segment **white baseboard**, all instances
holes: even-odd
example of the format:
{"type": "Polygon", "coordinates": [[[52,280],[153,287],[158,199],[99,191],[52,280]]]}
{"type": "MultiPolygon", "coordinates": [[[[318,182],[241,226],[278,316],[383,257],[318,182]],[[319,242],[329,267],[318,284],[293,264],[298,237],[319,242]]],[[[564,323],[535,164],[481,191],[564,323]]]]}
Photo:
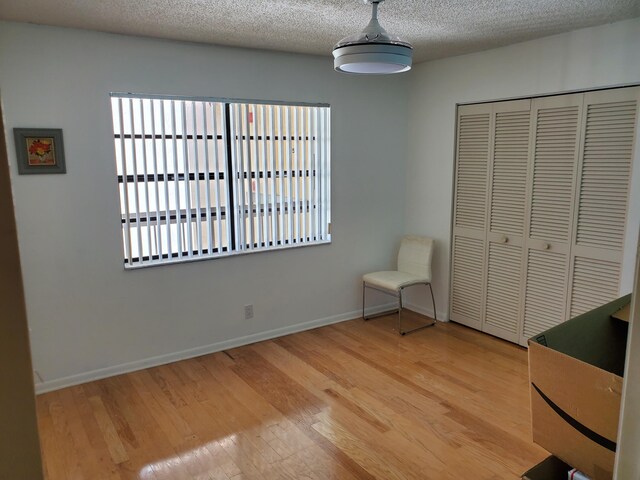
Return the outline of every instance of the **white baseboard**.
{"type": "MultiPolygon", "coordinates": [[[[424,307],[420,305],[410,303],[403,306],[408,309],[429,317],[434,319],[434,312],[432,307],[424,307]]],[[[438,311],[437,320],[443,322],[448,322],[449,320],[448,316],[444,312],[438,311]]]]}
{"type": "MultiPolygon", "coordinates": [[[[314,320],[294,325],[278,328],[194,348],[107,367],[56,379],[35,383],[35,392],[39,394],[117,375],[157,366],[177,361],[200,356],[286,335],[312,329],[331,324],[354,319],[361,318],[363,310],[358,310],[314,320]]],[[[372,307],[366,309],[367,315],[371,315],[394,308],[395,304],[385,304],[372,307]]]]}

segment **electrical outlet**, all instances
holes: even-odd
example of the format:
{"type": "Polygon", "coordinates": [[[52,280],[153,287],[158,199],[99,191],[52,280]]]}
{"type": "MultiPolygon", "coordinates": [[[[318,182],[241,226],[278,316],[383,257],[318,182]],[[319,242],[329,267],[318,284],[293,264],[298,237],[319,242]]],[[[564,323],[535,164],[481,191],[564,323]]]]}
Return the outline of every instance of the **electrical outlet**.
{"type": "Polygon", "coordinates": [[[252,303],[244,306],[244,313],[245,319],[249,319],[253,318],[254,314],[253,307],[252,303]]]}

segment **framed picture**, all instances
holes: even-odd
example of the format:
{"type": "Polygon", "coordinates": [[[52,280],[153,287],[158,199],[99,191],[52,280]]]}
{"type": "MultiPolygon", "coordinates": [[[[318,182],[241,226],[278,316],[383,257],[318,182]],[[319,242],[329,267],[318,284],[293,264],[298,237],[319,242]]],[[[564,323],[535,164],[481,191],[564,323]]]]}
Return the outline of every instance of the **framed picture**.
{"type": "Polygon", "coordinates": [[[18,164],[18,174],[59,173],[66,173],[62,129],[46,129],[14,128],[14,134],[18,164]]]}

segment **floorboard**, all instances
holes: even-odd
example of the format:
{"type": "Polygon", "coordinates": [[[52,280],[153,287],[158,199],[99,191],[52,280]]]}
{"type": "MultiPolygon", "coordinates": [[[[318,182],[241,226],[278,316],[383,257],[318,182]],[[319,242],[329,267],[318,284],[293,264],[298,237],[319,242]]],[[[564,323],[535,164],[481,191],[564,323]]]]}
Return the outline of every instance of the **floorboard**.
{"type": "Polygon", "coordinates": [[[548,455],[531,441],[526,349],[453,323],[443,323],[401,338],[394,332],[394,315],[369,321],[355,320],[47,393],[36,398],[46,480],[99,479],[191,480],[362,479],[515,479],[548,455]]]}

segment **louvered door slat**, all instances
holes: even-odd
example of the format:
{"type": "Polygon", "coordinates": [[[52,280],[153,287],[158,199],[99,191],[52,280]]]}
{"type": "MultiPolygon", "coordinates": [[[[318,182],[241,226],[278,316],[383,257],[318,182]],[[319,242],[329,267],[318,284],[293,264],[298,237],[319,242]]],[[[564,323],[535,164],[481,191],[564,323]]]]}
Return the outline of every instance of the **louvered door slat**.
{"type": "Polygon", "coordinates": [[[548,240],[568,241],[570,229],[573,178],[577,145],[580,106],[574,105],[559,107],[552,107],[538,110],[535,138],[532,202],[530,221],[530,237],[548,240]],[[553,203],[546,208],[537,200],[547,198],[546,190],[553,190],[553,203]]]}
{"type": "Polygon", "coordinates": [[[566,255],[557,253],[530,250],[528,255],[527,268],[526,295],[524,313],[524,337],[529,338],[564,321],[565,317],[566,299],[565,295],[566,287],[566,255]]]}
{"type": "Polygon", "coordinates": [[[452,266],[450,292],[450,318],[471,327],[480,328],[484,305],[485,273],[484,269],[488,171],[488,164],[490,148],[491,112],[491,105],[461,106],[458,111],[458,123],[456,145],[456,169],[454,203],[454,220],[452,254],[452,266]]]}
{"type": "Polygon", "coordinates": [[[525,217],[529,152],[531,103],[529,99],[495,104],[493,114],[493,127],[494,131],[490,167],[488,245],[486,273],[487,277],[485,314],[482,327],[483,331],[511,341],[517,341],[520,323],[523,241],[525,217]]]}
{"type": "Polygon", "coordinates": [[[527,339],[566,320],[567,290],[569,267],[569,253],[574,213],[575,182],[580,141],[583,95],[578,94],[552,98],[536,99],[533,104],[532,149],[530,172],[530,196],[528,200],[528,220],[525,247],[526,262],[525,283],[522,289],[524,303],[522,307],[523,326],[519,343],[526,345],[527,339]]]}
{"type": "Polygon", "coordinates": [[[465,113],[462,107],[459,114],[457,148],[457,165],[455,209],[455,227],[481,230],[485,229],[487,168],[489,145],[490,112],[475,112],[465,113]]]}
{"type": "Polygon", "coordinates": [[[593,92],[585,95],[584,136],[579,167],[574,230],[572,235],[570,289],[567,311],[570,316],[578,315],[610,301],[618,297],[626,228],[631,168],[635,143],[640,89],[636,87],[609,91],[593,92]]]}
{"type": "Polygon", "coordinates": [[[484,289],[483,288],[485,272],[484,261],[484,241],[480,239],[467,238],[459,236],[454,236],[453,253],[452,289],[451,300],[451,319],[462,323],[475,325],[479,327],[482,310],[484,289]]]}
{"type": "Polygon", "coordinates": [[[530,106],[527,102],[527,109],[517,111],[497,112],[495,116],[495,129],[490,212],[490,230],[522,236],[524,231],[524,221],[529,140],[530,106]],[[514,132],[518,137],[513,137],[514,132]]]}
{"type": "Polygon", "coordinates": [[[574,263],[570,315],[572,317],[579,315],[610,301],[618,296],[618,287],[621,270],[619,262],[612,262],[580,257],[576,257],[574,263]]]}
{"type": "Polygon", "coordinates": [[[635,99],[625,102],[592,103],[586,106],[586,128],[578,202],[576,244],[613,249],[623,249],[629,182],[635,133],[637,105],[635,99]],[[619,154],[615,165],[602,157],[601,153],[615,151],[619,154]],[[605,191],[613,194],[611,199],[601,195],[605,191]]]}
{"type": "Polygon", "coordinates": [[[487,288],[487,299],[485,317],[485,324],[496,327],[515,336],[517,333],[519,310],[521,271],[521,260],[522,250],[521,246],[504,245],[497,243],[491,243],[489,249],[487,288]]]}

